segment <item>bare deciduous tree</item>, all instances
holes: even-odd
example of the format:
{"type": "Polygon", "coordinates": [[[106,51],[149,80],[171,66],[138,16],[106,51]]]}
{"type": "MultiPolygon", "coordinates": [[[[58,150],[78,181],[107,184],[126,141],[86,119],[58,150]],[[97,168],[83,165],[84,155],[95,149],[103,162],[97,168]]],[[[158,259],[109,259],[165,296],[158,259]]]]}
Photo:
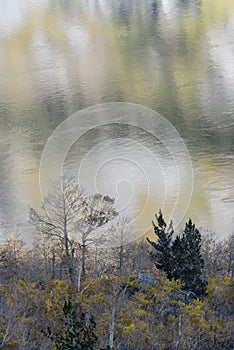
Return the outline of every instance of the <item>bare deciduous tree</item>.
{"type": "Polygon", "coordinates": [[[30,219],[39,234],[44,236],[53,243],[59,244],[61,249],[61,259],[68,268],[70,278],[72,283],[74,282],[74,259],[76,250],[81,250],[81,273],[85,273],[86,258],[88,245],[93,239],[95,231],[117,215],[114,206],[114,200],[107,196],[96,194],[87,198],[83,192],[73,179],[64,177],[55,187],[53,192],[46,197],[42,206],[43,214],[39,214],[35,209],[31,208],[30,213],[30,219]]]}

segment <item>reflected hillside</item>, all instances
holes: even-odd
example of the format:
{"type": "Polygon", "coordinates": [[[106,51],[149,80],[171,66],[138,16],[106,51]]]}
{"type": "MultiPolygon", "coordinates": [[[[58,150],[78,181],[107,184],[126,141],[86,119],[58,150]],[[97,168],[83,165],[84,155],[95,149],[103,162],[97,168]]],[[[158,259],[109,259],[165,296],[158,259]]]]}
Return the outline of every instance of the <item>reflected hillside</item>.
{"type": "MultiPolygon", "coordinates": [[[[192,1],[122,1],[71,1],[61,2],[33,0],[29,3],[22,0],[13,3],[3,1],[0,5],[0,36],[1,40],[0,61],[1,84],[0,88],[1,166],[0,180],[3,188],[0,194],[2,226],[12,227],[17,222],[26,222],[27,209],[32,201],[36,206],[40,201],[38,182],[39,164],[43,148],[49,136],[61,122],[76,111],[96,104],[117,101],[128,101],[149,107],[160,113],[174,125],[186,143],[192,159],[195,173],[195,190],[188,214],[201,219],[205,226],[215,229],[217,224],[223,235],[232,230],[233,220],[232,208],[233,194],[233,138],[234,48],[233,32],[234,28],[234,4],[232,0],[216,1],[210,0],[192,1]],[[217,217],[217,211],[223,219],[222,224],[217,217]],[[4,219],[10,211],[10,220],[4,219]]],[[[93,141],[87,137],[80,142],[81,158],[93,141]]],[[[112,138],[111,132],[105,136],[112,138]]]]}

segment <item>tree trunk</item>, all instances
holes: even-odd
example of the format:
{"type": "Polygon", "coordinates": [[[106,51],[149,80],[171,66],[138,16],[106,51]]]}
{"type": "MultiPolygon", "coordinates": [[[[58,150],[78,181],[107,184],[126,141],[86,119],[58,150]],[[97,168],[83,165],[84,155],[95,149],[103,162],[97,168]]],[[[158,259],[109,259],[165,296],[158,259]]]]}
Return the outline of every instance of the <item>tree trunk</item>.
{"type": "Polygon", "coordinates": [[[51,278],[54,279],[55,279],[55,253],[53,248],[52,253],[52,274],[51,278]]]}
{"type": "Polygon", "coordinates": [[[115,319],[116,307],[115,302],[112,307],[111,314],[111,320],[109,328],[109,344],[110,350],[113,350],[114,338],[115,321],[115,319]]]}
{"type": "Polygon", "coordinates": [[[82,242],[82,251],[81,266],[81,271],[83,275],[85,275],[85,271],[86,272],[85,270],[86,266],[85,267],[86,261],[86,243],[84,239],[82,242]]]}
{"type": "Polygon", "coordinates": [[[120,250],[119,255],[120,253],[119,258],[119,265],[121,275],[123,272],[123,245],[120,246],[120,250]]]}

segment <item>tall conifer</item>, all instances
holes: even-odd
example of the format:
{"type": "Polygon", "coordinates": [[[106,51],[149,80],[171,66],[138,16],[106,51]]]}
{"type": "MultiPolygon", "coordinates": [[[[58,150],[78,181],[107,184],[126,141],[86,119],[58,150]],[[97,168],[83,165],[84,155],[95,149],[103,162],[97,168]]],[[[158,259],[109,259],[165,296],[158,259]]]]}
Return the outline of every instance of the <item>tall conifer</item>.
{"type": "Polygon", "coordinates": [[[174,231],[171,222],[168,228],[163,218],[161,211],[159,211],[159,215],[156,217],[158,225],[153,222],[154,231],[157,237],[157,241],[155,242],[147,238],[148,241],[153,248],[150,254],[154,261],[157,268],[165,272],[169,280],[173,279],[177,280],[180,279],[184,285],[184,290],[191,292],[198,297],[205,296],[206,284],[203,274],[204,261],[201,254],[201,235],[199,231],[192,222],[191,218],[185,225],[185,230],[181,236],[177,235],[173,240],[173,235],[174,231]]]}

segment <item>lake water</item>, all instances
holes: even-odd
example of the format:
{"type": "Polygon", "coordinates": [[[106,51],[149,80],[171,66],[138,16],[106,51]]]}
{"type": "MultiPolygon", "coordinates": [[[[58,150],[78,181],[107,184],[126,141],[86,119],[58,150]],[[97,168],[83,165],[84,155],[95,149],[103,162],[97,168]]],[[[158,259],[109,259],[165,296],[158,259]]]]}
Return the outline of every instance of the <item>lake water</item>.
{"type": "MultiPolygon", "coordinates": [[[[141,215],[141,221],[148,222],[159,208],[163,208],[167,218],[172,217],[176,223],[191,216],[197,225],[217,232],[220,237],[228,236],[234,229],[234,6],[233,0],[160,0],[156,1],[96,0],[63,1],[43,0],[0,1],[0,216],[2,233],[15,232],[22,234],[25,240],[31,240],[34,232],[28,223],[29,206],[40,207],[39,170],[42,153],[49,137],[58,126],[77,111],[99,104],[115,102],[127,102],[144,106],[157,112],[177,130],[188,149],[194,174],[193,188],[182,157],[177,159],[186,176],[176,179],[171,154],[167,154],[154,137],[158,122],[148,123],[148,128],[142,128],[141,124],[130,127],[125,123],[106,124],[108,117],[104,117],[102,126],[89,123],[89,130],[79,138],[67,153],[65,169],[75,174],[79,173],[82,186],[90,193],[97,189],[117,198],[117,208],[126,215],[138,215],[144,206],[145,215],[141,215]],[[183,195],[177,200],[179,182],[183,195]],[[169,195],[165,196],[165,181],[169,195]],[[193,195],[189,203],[189,192],[193,195]]],[[[59,146],[53,157],[60,152],[59,146]]]]}

